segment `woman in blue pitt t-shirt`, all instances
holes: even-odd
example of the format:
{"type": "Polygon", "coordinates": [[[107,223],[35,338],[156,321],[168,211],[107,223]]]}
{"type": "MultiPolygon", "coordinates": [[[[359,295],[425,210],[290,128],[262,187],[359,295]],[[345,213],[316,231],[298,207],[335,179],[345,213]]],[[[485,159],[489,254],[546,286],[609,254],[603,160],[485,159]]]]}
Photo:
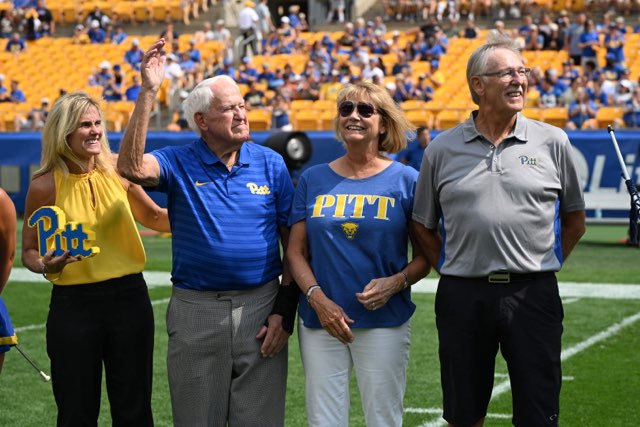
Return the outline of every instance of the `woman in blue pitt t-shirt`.
{"type": "Polygon", "coordinates": [[[415,130],[384,89],[370,83],[365,82],[344,86],[338,97],[338,115],[335,126],[338,137],[346,146],[346,154],[333,162],[313,167],[304,172],[299,181],[290,218],[292,226],[287,255],[294,276],[301,289],[299,338],[306,381],[306,401],[309,426],[348,426],[350,372],[355,368],[367,426],[398,426],[402,424],[403,405],[410,340],[409,320],[415,309],[410,296],[410,285],[427,274],[429,267],[415,247],[413,259],[409,262],[407,252],[410,233],[410,222],[417,174],[416,170],[389,159],[384,152],[396,153],[406,147],[407,133],[415,130]]]}

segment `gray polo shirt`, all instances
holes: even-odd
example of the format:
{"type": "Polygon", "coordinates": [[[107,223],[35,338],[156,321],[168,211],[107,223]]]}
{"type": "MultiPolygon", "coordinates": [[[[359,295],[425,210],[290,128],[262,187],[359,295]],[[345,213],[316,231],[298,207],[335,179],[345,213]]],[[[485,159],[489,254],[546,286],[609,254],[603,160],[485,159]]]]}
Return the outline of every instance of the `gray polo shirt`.
{"type": "Polygon", "coordinates": [[[437,268],[440,273],[465,277],[480,277],[499,270],[522,273],[559,270],[563,262],[560,237],[560,213],[584,210],[585,206],[578,176],[572,157],[572,149],[566,133],[559,128],[526,118],[518,112],[515,130],[496,147],[478,132],[472,117],[457,127],[443,132],[429,144],[425,152],[418,180],[412,218],[429,229],[436,229],[440,221],[443,244],[437,268]]]}

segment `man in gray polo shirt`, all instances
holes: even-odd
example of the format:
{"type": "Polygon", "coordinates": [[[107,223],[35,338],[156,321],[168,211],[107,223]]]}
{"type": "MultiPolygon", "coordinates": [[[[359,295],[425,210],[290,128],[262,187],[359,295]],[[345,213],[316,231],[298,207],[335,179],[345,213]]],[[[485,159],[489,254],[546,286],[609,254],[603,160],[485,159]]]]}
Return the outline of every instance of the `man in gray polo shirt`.
{"type": "Polygon", "coordinates": [[[563,311],[555,274],[585,231],[584,201],[567,134],[558,128],[525,118],[521,113],[525,103],[529,73],[519,52],[510,39],[494,36],[473,53],[467,65],[467,81],[474,101],[479,107],[466,122],[439,135],[426,149],[418,180],[413,215],[421,247],[441,275],[436,298],[436,310],[445,420],[456,426],[482,425],[491,396],[496,355],[499,347],[508,364],[513,394],[513,421],[515,425],[540,426],[557,425],[561,382],[560,358],[563,311]]]}

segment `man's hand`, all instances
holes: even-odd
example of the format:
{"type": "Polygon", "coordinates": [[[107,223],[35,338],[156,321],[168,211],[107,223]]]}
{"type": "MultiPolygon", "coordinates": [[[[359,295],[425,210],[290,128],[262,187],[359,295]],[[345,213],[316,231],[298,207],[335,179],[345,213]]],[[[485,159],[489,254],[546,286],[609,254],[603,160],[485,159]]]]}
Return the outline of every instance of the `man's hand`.
{"type": "Polygon", "coordinates": [[[261,353],[263,357],[273,357],[283,349],[287,342],[290,336],[291,335],[282,328],[282,316],[278,314],[273,314],[268,317],[266,325],[262,327],[256,337],[259,340],[265,339],[261,347],[261,353]]]}
{"type": "Polygon", "coordinates": [[[143,88],[151,90],[154,92],[158,91],[164,79],[165,71],[166,53],[162,50],[165,44],[165,39],[159,39],[144,54],[141,65],[142,84],[143,88]]]}

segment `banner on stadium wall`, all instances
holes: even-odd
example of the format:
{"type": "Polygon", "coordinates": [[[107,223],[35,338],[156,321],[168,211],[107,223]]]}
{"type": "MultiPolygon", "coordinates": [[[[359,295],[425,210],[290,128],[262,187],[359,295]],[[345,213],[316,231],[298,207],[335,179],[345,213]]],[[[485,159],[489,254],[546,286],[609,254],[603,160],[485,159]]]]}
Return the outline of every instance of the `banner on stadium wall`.
{"type": "MultiPolygon", "coordinates": [[[[618,161],[608,133],[603,131],[569,132],[569,136],[574,149],[575,157],[582,181],[589,216],[616,217],[625,216],[631,204],[622,178],[618,161]]],[[[24,210],[24,204],[31,173],[39,166],[41,147],[39,133],[0,133],[0,184],[11,196],[20,215],[24,210]]],[[[311,159],[302,169],[317,164],[330,162],[344,153],[344,149],[332,132],[307,132],[313,144],[313,153],[311,159]]],[[[616,136],[630,175],[636,182],[640,181],[640,131],[617,131],[616,136]]],[[[148,137],[146,148],[149,151],[169,145],[179,145],[191,142],[195,137],[194,133],[151,132],[148,137]]],[[[109,138],[112,149],[117,153],[122,137],[122,133],[110,133],[109,138]]],[[[255,143],[264,144],[271,132],[253,132],[252,136],[255,143]]],[[[163,204],[166,200],[163,195],[152,193],[152,197],[159,203],[163,204]]]]}

